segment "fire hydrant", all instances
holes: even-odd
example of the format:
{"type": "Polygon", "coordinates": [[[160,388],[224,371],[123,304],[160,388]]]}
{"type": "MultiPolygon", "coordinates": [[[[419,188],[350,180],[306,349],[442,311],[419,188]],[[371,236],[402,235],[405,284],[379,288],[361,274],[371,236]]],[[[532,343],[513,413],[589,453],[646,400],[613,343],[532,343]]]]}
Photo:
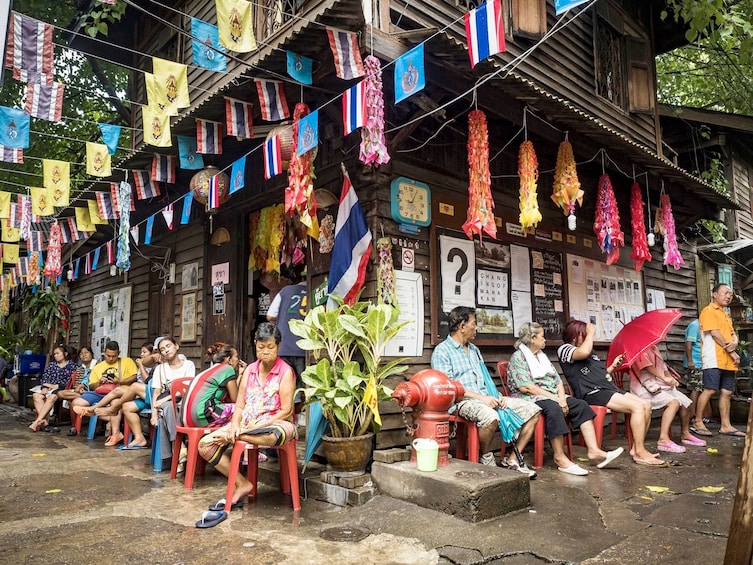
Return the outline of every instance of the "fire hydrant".
{"type": "MultiPolygon", "coordinates": [[[[464,396],[464,388],[459,382],[451,380],[448,376],[441,372],[433,369],[428,369],[417,372],[408,382],[401,382],[396,386],[392,396],[401,407],[413,407],[412,415],[415,438],[428,438],[437,441],[439,448],[439,466],[448,466],[449,432],[450,428],[448,410],[455,402],[464,396]]],[[[416,451],[412,449],[411,461],[416,461],[416,451]]]]}

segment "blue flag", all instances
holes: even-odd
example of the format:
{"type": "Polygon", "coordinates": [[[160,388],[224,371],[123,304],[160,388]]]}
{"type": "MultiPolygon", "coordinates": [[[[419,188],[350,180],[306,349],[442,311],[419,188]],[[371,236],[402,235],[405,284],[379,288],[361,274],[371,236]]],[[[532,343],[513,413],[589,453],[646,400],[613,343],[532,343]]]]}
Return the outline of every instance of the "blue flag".
{"type": "Polygon", "coordinates": [[[554,0],[555,8],[555,14],[558,15],[588,1],[589,0],[554,0]]]}
{"type": "Polygon", "coordinates": [[[181,219],[180,223],[183,225],[188,223],[190,218],[192,204],[193,198],[193,194],[190,190],[186,194],[183,199],[183,203],[181,219]]]}
{"type": "Polygon", "coordinates": [[[152,234],[154,223],[154,215],[148,217],[146,221],[146,225],[144,243],[145,245],[149,245],[151,242],[152,234]]]}
{"type": "Polygon", "coordinates": [[[395,104],[422,90],[425,88],[424,45],[420,44],[404,54],[395,61],[394,85],[395,97],[395,104]]]}
{"type": "Polygon", "coordinates": [[[94,252],[93,255],[92,263],[91,267],[93,273],[97,268],[100,256],[101,248],[102,247],[97,247],[94,252]]]}
{"type": "Polygon", "coordinates": [[[230,180],[230,185],[229,194],[232,194],[245,187],[245,177],[246,155],[233,162],[230,180]]]}
{"type": "Polygon", "coordinates": [[[221,54],[226,51],[224,46],[220,45],[218,27],[203,21],[196,18],[191,18],[191,25],[193,64],[213,71],[224,72],[228,69],[225,55],[221,54]]]}
{"type": "Polygon", "coordinates": [[[311,85],[313,81],[312,76],[312,72],[313,60],[295,53],[291,51],[287,51],[287,72],[292,78],[300,83],[307,85],[311,85]]]}
{"type": "Polygon", "coordinates": [[[107,146],[108,152],[111,156],[116,153],[121,130],[121,126],[119,125],[106,124],[98,123],[101,133],[102,142],[107,146]]]}
{"type": "Polygon", "coordinates": [[[180,168],[188,170],[197,170],[205,168],[202,155],[197,153],[197,142],[196,137],[178,135],[178,140],[180,164],[180,168]]]}
{"type": "Polygon", "coordinates": [[[29,147],[30,124],[30,116],[26,114],[23,110],[0,106],[0,145],[12,149],[23,149],[29,147]]]}
{"type": "Polygon", "coordinates": [[[73,280],[78,280],[79,276],[79,271],[81,258],[80,257],[76,259],[74,271],[73,280]]]}
{"type": "Polygon", "coordinates": [[[313,149],[318,145],[318,110],[315,110],[299,120],[299,131],[297,153],[300,156],[313,149]]]}

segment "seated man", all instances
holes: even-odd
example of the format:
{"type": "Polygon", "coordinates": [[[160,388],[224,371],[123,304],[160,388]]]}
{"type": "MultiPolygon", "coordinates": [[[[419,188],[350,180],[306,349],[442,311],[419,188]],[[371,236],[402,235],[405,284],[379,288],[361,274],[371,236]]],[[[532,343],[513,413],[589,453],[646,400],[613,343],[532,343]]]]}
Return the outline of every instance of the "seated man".
{"type": "MultiPolygon", "coordinates": [[[[121,396],[137,379],[138,370],[134,362],[128,357],[120,358],[119,344],[113,340],[105,345],[104,361],[100,362],[92,369],[89,381],[91,391],[83,393],[80,397],[75,399],[71,402],[72,410],[76,413],[82,415],[90,414],[88,407],[95,405],[111,392],[103,390],[102,385],[109,384],[119,388],[121,396]]],[[[111,434],[106,441],[105,446],[113,446],[123,440],[123,435],[120,431],[121,414],[119,413],[109,416],[111,434]]]]}
{"type": "MultiPolygon", "coordinates": [[[[480,462],[486,465],[495,466],[496,462],[491,449],[492,436],[500,424],[497,409],[509,407],[519,415],[525,422],[520,430],[517,445],[521,453],[532,436],[539,417],[540,408],[533,403],[523,400],[505,397],[500,394],[493,396],[488,394],[484,378],[483,359],[479,349],[471,342],[475,337],[477,331],[475,309],[468,307],[459,306],[453,309],[448,316],[449,326],[449,337],[436,347],[431,358],[431,367],[462,383],[466,394],[453,408],[454,413],[465,419],[476,423],[479,429],[479,439],[481,455],[480,462]]],[[[533,478],[537,475],[524,464],[520,465],[513,453],[508,460],[503,459],[502,464],[533,478]]]]}

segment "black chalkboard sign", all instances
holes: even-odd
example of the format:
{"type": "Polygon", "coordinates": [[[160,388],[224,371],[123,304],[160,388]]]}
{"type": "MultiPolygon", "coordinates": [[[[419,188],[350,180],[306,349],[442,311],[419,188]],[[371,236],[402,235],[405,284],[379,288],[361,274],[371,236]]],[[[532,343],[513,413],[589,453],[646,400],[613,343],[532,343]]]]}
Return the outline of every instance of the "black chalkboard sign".
{"type": "Polygon", "coordinates": [[[545,250],[530,249],[531,259],[531,277],[533,288],[532,298],[533,320],[541,324],[544,329],[546,339],[557,340],[561,339],[565,323],[563,276],[563,262],[562,253],[545,250]]]}

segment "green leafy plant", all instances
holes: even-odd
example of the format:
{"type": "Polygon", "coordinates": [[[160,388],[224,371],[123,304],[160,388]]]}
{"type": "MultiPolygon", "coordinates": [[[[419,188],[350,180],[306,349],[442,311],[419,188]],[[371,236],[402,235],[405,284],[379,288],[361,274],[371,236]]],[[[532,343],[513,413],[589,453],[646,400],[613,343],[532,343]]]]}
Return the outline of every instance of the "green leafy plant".
{"type": "Polygon", "coordinates": [[[719,221],[706,219],[702,219],[697,222],[698,226],[708,232],[709,235],[713,243],[726,243],[727,241],[726,235],[727,227],[724,223],[719,221]]]}
{"type": "Polygon", "coordinates": [[[29,316],[28,321],[28,326],[30,334],[44,337],[48,355],[51,355],[59,336],[67,334],[63,324],[64,314],[61,306],[70,304],[68,299],[58,293],[56,286],[52,285],[48,289],[27,295],[24,301],[24,307],[29,316]]]}
{"type": "Polygon", "coordinates": [[[4,324],[0,324],[0,355],[9,363],[11,363],[17,351],[33,350],[38,344],[36,339],[29,335],[28,331],[17,323],[15,316],[10,316],[5,319],[4,324]]]}
{"type": "Polygon", "coordinates": [[[319,362],[306,368],[301,377],[307,387],[303,389],[307,404],[320,401],[323,414],[329,424],[329,434],[334,437],[352,437],[365,434],[371,429],[378,432],[378,425],[373,420],[373,413],[364,400],[370,378],[374,378],[378,400],[389,400],[392,390],[383,384],[386,378],[406,371],[407,366],[402,364],[406,359],[396,359],[382,365],[382,355],[385,344],[397,335],[408,322],[398,323],[399,309],[390,305],[361,302],[348,306],[336,297],[339,307],[328,311],[323,305],[310,310],[304,320],[291,320],[290,331],[301,338],[297,343],[301,349],[313,352],[319,362]]]}
{"type": "Polygon", "coordinates": [[[113,24],[120,21],[126,9],[126,3],[117,1],[113,4],[99,3],[87,13],[85,19],[83,27],[88,35],[95,37],[99,34],[107,36],[109,32],[109,28],[108,24],[113,24]]]}

